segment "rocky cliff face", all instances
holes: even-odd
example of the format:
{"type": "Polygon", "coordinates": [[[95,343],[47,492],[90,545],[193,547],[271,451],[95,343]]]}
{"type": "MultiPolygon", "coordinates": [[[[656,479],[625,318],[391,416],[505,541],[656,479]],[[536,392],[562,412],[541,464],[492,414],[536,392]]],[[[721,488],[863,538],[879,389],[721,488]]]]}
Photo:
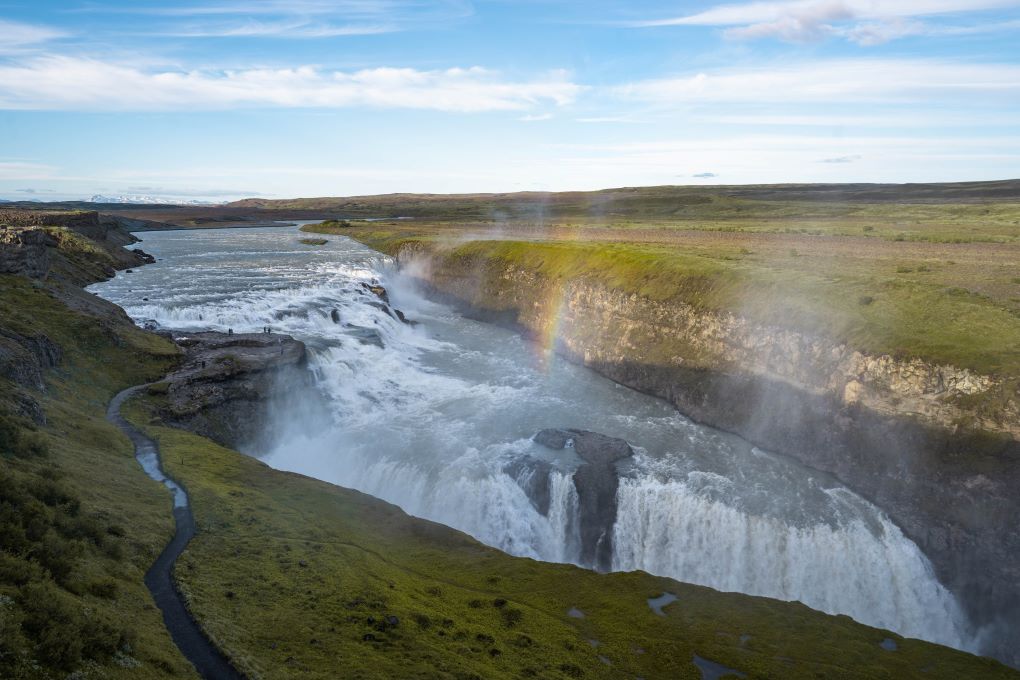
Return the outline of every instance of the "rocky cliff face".
{"type": "MultiPolygon", "coordinates": [[[[102,319],[111,326],[131,322],[121,309],[82,290],[82,286],[112,276],[116,270],[151,262],[152,258],[139,250],[129,251],[122,247],[137,240],[114,222],[104,220],[95,212],[62,212],[6,209],[0,211],[0,275],[21,276],[46,286],[52,294],[76,311],[83,311],[102,319]]],[[[41,425],[46,419],[32,392],[46,389],[44,373],[60,363],[62,351],[45,333],[25,334],[0,326],[0,378],[7,378],[15,388],[8,396],[16,413],[41,425]]]]}
{"type": "Polygon", "coordinates": [[[39,280],[50,276],[68,280],[80,286],[110,277],[119,269],[142,265],[153,261],[152,257],[139,249],[130,250],[124,247],[139,241],[123,227],[118,219],[104,217],[94,212],[62,212],[19,210],[0,210],[0,273],[20,275],[39,280]]]}
{"type": "Polygon", "coordinates": [[[261,430],[255,425],[267,422],[272,398],[279,393],[283,383],[290,380],[294,387],[309,388],[310,374],[305,370],[306,352],[304,344],[286,335],[264,333],[254,334],[232,334],[212,332],[175,335],[174,340],[185,351],[185,359],[177,369],[150,389],[167,394],[168,406],[163,418],[169,423],[198,433],[226,446],[237,447],[247,443],[252,433],[261,430]]]}
{"type": "Polygon", "coordinates": [[[35,228],[2,228],[0,232],[0,273],[20,275],[35,279],[42,278],[49,271],[51,262],[50,252],[57,244],[55,239],[44,230],[35,228]]]}
{"type": "Polygon", "coordinates": [[[884,509],[931,558],[942,580],[962,597],[976,622],[1020,632],[1020,498],[1014,493],[1020,482],[1020,398],[1013,382],[950,366],[864,354],[845,345],[775,327],[757,325],[738,315],[700,311],[681,303],[652,301],[581,280],[553,283],[532,272],[494,262],[447,258],[414,247],[402,249],[397,258],[436,293],[482,319],[508,324],[539,339],[554,336],[556,351],[630,387],[667,399],[688,417],[739,434],[760,446],[792,456],[813,467],[829,472],[884,509]]]}

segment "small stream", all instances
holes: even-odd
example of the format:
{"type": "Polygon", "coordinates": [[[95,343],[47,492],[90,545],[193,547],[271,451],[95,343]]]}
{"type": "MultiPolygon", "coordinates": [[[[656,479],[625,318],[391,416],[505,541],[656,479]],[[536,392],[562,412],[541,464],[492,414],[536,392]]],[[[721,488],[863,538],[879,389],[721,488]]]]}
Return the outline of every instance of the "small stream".
{"type": "Polygon", "coordinates": [[[147,475],[170,490],[173,497],[174,535],[145,574],[144,581],[163,617],[164,623],[175,644],[204,680],[243,680],[243,676],[239,674],[224,656],[209,640],[188,611],[183,597],[175,586],[172,573],[174,564],[196,533],[196,526],[186,490],[163,472],[160,460],[158,445],[121,416],[120,411],[122,404],[147,386],[143,385],[123,390],[112,399],[107,409],[107,419],[130,438],[135,448],[135,457],[147,475]]]}

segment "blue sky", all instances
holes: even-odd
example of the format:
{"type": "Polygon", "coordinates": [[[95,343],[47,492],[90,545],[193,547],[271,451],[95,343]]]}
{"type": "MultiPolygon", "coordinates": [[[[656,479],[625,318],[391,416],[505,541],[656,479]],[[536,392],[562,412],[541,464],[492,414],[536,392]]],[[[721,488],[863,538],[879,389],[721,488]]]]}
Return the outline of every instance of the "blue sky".
{"type": "Polygon", "coordinates": [[[205,200],[382,193],[592,189],[627,185],[839,181],[955,181],[1020,177],[1020,0],[772,0],[734,3],[588,0],[216,0],[205,2],[102,0],[0,0],[0,198],[45,200],[131,194],[205,200]]]}

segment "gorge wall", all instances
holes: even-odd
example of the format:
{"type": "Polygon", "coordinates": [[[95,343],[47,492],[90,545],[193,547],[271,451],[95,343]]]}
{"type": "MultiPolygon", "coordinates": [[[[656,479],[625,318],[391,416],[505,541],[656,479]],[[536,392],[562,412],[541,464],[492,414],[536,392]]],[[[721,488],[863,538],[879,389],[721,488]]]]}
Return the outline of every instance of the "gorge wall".
{"type": "Polygon", "coordinates": [[[632,388],[667,399],[690,418],[738,434],[761,447],[792,456],[807,465],[832,474],[881,507],[931,559],[942,581],[960,596],[974,622],[1008,641],[1020,628],[1020,534],[1015,527],[1020,501],[1013,491],[1020,479],[1020,401],[1012,382],[948,365],[864,354],[844,344],[783,329],[755,324],[738,314],[700,310],[678,301],[654,301],[581,279],[552,280],[535,271],[492,258],[459,256],[405,241],[394,254],[406,272],[422,281],[433,293],[479,319],[510,325],[564,355],[632,388]]]}

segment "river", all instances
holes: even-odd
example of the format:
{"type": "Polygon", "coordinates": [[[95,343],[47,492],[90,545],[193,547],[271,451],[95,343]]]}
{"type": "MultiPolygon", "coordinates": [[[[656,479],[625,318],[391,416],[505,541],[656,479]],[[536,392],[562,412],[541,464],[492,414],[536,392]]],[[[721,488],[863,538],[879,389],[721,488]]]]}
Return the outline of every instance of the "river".
{"type": "Polygon", "coordinates": [[[259,331],[266,326],[305,341],[324,410],[301,408],[302,399],[284,398],[244,451],[274,466],[363,491],[401,506],[407,512],[458,528],[508,553],[549,561],[579,562],[577,496],[570,476],[580,460],[569,451],[552,452],[530,440],[538,430],[549,427],[583,428],[626,439],[638,453],[620,469],[617,521],[612,529],[614,570],[641,570],[719,589],[790,600],[903,634],[973,651],[977,642],[954,596],[938,582],[926,557],[881,511],[828,476],[685,418],[664,402],[617,385],[591,371],[542,352],[511,331],[465,318],[449,307],[428,300],[396,271],[391,260],[349,239],[330,235],[325,246],[303,245],[297,227],[146,232],[141,246],[159,261],[89,288],[123,307],[138,322],[154,321],[166,329],[259,331]],[[547,510],[528,496],[518,462],[538,459],[551,463],[547,510]],[[386,287],[393,305],[418,324],[409,326],[392,317],[361,284],[378,281],[386,287]]]}

